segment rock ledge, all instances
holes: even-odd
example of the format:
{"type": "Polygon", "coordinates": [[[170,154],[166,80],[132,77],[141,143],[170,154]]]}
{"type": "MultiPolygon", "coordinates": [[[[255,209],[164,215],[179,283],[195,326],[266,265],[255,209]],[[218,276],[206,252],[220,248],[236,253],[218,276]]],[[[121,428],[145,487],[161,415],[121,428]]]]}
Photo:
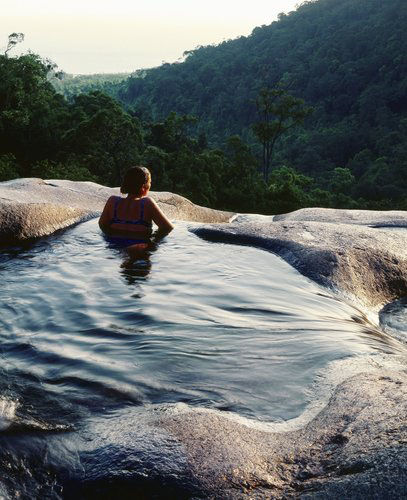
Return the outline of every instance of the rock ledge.
{"type": "MultiPolygon", "coordinates": [[[[44,180],[36,178],[25,178],[0,183],[0,242],[4,244],[47,235],[51,234],[57,230],[99,215],[108,197],[112,195],[119,195],[119,188],[109,188],[90,182],[78,182],[62,180],[44,180]]],[[[151,192],[151,196],[155,199],[166,215],[171,219],[211,223],[228,222],[235,214],[210,209],[196,205],[185,198],[175,194],[163,192],[151,192]]]]}

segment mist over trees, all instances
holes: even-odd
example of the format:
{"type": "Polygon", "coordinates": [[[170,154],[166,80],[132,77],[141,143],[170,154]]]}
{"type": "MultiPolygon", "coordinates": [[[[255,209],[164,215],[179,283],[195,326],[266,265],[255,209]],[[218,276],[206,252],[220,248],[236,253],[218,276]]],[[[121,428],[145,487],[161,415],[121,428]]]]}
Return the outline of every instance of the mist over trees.
{"type": "Polygon", "coordinates": [[[33,54],[12,58],[12,52],[0,56],[0,181],[22,176],[91,180],[109,185],[118,185],[123,169],[141,161],[153,170],[154,189],[173,191],[203,205],[245,212],[277,213],[312,206],[407,209],[407,34],[407,3],[403,0],[320,0],[305,3],[296,11],[267,26],[256,28],[250,36],[186,52],[186,61],[137,72],[127,79],[123,74],[109,80],[108,75],[86,76],[72,84],[72,78],[59,79],[54,66],[33,54]],[[291,113],[287,122],[279,119],[271,97],[282,90],[281,95],[291,113]]]}
{"type": "Polygon", "coordinates": [[[130,73],[106,73],[87,75],[74,75],[63,72],[61,72],[57,75],[52,75],[50,80],[54,87],[58,92],[63,94],[66,99],[70,102],[77,95],[83,93],[88,93],[94,91],[100,91],[110,95],[114,96],[116,91],[116,85],[127,79],[130,75],[130,73]]]}

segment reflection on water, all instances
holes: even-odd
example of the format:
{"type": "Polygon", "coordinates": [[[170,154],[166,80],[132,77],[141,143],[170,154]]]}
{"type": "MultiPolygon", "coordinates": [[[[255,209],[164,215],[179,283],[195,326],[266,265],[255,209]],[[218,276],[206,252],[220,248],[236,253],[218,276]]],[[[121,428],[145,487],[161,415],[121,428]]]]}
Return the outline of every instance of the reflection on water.
{"type": "Polygon", "coordinates": [[[151,265],[150,257],[136,260],[125,258],[121,266],[121,274],[126,280],[129,285],[133,285],[137,283],[140,279],[147,278],[150,272],[152,264],[151,265]]]}

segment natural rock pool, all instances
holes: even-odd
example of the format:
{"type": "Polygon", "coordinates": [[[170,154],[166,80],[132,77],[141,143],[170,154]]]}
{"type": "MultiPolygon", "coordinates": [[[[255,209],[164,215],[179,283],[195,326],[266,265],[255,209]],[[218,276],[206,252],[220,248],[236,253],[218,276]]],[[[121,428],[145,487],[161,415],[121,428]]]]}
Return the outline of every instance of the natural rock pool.
{"type": "MultiPolygon", "coordinates": [[[[86,469],[80,468],[81,454],[76,436],[85,428],[98,427],[105,416],[119,415],[124,409],[138,407],[140,413],[150,405],[179,403],[220,410],[263,422],[282,422],[297,418],[317,403],[335,382],[335,366],[342,371],[357,363],[383,356],[406,353],[403,341],[385,333],[354,306],[339,299],[303,276],[277,256],[255,248],[205,242],[187,230],[192,224],[178,222],[175,230],[146,261],[128,264],[121,251],[105,242],[95,219],[26,246],[3,249],[0,255],[0,266],[2,274],[0,328],[0,494],[30,496],[63,496],[73,476],[86,480],[86,469]],[[65,444],[57,459],[48,460],[47,437],[63,431],[65,444]]],[[[345,373],[336,375],[343,380],[345,373]]]]}

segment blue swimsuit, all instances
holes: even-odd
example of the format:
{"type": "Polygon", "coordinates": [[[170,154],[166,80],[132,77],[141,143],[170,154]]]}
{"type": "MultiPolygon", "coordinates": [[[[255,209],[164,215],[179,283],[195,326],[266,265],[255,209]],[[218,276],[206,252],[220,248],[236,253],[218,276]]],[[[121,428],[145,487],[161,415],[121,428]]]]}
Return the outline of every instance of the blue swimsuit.
{"type": "MultiPolygon", "coordinates": [[[[137,225],[142,225],[151,230],[152,228],[152,223],[144,220],[144,207],[146,198],[142,198],[140,202],[140,215],[139,219],[135,220],[127,220],[119,219],[117,214],[118,206],[122,198],[120,197],[116,197],[114,207],[114,214],[111,223],[115,223],[137,225]]],[[[148,238],[141,239],[125,238],[117,236],[106,236],[106,239],[111,243],[125,247],[130,246],[136,244],[144,243],[148,243],[148,238]]]]}

